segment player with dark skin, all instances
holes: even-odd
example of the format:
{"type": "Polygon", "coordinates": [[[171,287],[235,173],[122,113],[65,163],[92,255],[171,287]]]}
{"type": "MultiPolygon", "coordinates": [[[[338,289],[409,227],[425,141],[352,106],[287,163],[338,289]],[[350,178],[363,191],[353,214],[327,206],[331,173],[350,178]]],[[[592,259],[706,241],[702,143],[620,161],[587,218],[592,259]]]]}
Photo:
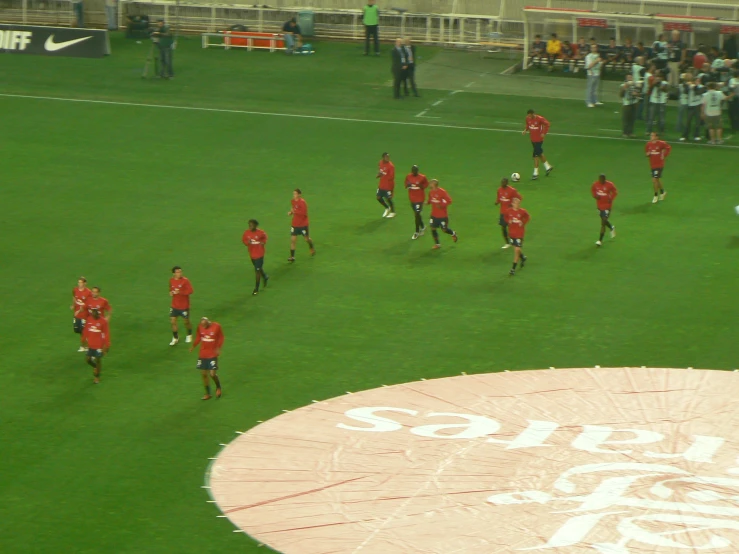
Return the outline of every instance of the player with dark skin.
{"type": "MultiPolygon", "coordinates": [[[[93,369],[94,383],[99,385],[102,366],[102,355],[108,353],[110,347],[108,338],[108,340],[102,349],[95,349],[91,346],[88,350],[88,353],[86,357],[86,361],[93,369]]],[[[92,309],[90,312],[91,322],[96,322],[102,319],[98,309],[92,309]]],[[[83,339],[89,346],[90,342],[86,332],[83,339]]]]}
{"type": "MultiPolygon", "coordinates": [[[[211,398],[210,391],[210,386],[209,379],[212,379],[216,387],[216,397],[220,398],[222,395],[221,383],[217,375],[217,366],[215,369],[201,368],[200,371],[203,384],[206,393],[201,400],[207,400],[211,398]]],[[[203,328],[208,329],[211,327],[212,323],[207,317],[202,317],[200,324],[203,328]]],[[[197,345],[197,341],[190,347],[190,352],[193,352],[197,345]]],[[[216,359],[220,352],[219,348],[216,352],[216,359]]]]}

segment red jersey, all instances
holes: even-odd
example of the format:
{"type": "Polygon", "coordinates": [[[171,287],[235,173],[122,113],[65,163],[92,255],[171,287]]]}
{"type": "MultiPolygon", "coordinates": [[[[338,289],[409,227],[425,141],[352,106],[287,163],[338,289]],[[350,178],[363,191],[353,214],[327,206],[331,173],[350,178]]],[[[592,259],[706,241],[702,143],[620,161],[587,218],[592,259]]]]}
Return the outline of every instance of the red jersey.
{"type": "Polygon", "coordinates": [[[73,292],[73,296],[74,302],[73,307],[74,317],[78,319],[84,319],[85,315],[85,302],[88,297],[91,296],[91,290],[85,286],[82,290],[77,287],[74,287],[73,292]]]}
{"type": "Polygon", "coordinates": [[[665,159],[668,157],[671,151],[671,146],[663,140],[657,140],[651,141],[651,140],[646,143],[645,150],[646,155],[649,157],[650,165],[651,169],[656,169],[663,168],[665,159]]]}
{"type": "Polygon", "coordinates": [[[429,192],[429,198],[428,203],[432,205],[431,217],[436,218],[448,218],[447,207],[452,204],[452,199],[443,188],[438,188],[429,192]]]}
{"type": "Polygon", "coordinates": [[[524,238],[526,224],[530,221],[530,215],[526,210],[521,208],[516,209],[510,208],[505,212],[505,218],[508,225],[508,233],[510,238],[520,239],[524,238]]]}
{"type": "Polygon", "coordinates": [[[112,311],[112,309],[108,301],[104,298],[99,296],[95,299],[93,296],[89,296],[86,300],[85,304],[84,315],[85,318],[89,317],[89,314],[92,309],[96,309],[99,310],[101,316],[105,317],[109,316],[112,311]]]}
{"type": "Polygon", "coordinates": [[[292,227],[309,227],[308,209],[306,201],[303,198],[291,199],[292,211],[292,227]]]}
{"type": "Polygon", "coordinates": [[[91,318],[87,320],[82,334],[83,340],[87,342],[88,348],[97,350],[111,347],[110,346],[110,336],[108,322],[102,316],[97,319],[91,318]]]}
{"type": "Polygon", "coordinates": [[[543,142],[544,139],[550,128],[550,123],[542,115],[535,115],[533,116],[527,116],[525,122],[526,128],[530,136],[531,142],[543,142]]]}
{"type": "Polygon", "coordinates": [[[592,184],[591,190],[592,196],[597,200],[597,208],[600,210],[610,210],[612,206],[613,200],[617,197],[618,192],[614,184],[606,180],[604,184],[599,181],[597,181],[592,184]]]}
{"type": "Polygon", "coordinates": [[[497,196],[496,203],[500,205],[500,213],[503,214],[510,208],[510,203],[512,199],[517,198],[521,201],[521,196],[515,188],[511,186],[504,187],[500,187],[497,192],[497,196]]]}
{"type": "Polygon", "coordinates": [[[197,327],[196,334],[193,344],[193,347],[200,344],[199,358],[204,359],[218,357],[225,338],[219,323],[211,322],[207,329],[202,323],[197,327]]]}
{"type": "Polygon", "coordinates": [[[190,282],[186,277],[179,278],[181,279],[170,278],[169,283],[170,292],[173,293],[171,307],[178,310],[188,310],[190,306],[189,297],[194,291],[190,282]]]}
{"type": "Polygon", "coordinates": [[[409,194],[410,203],[422,203],[426,200],[425,195],[425,190],[429,185],[428,181],[425,175],[420,173],[416,176],[411,173],[406,176],[405,182],[405,186],[409,194]]]}
{"type": "Polygon", "coordinates": [[[382,159],[379,163],[379,167],[378,176],[380,180],[379,185],[379,189],[384,190],[393,191],[395,187],[395,170],[394,165],[391,161],[386,162],[382,159]]]}
{"type": "Polygon", "coordinates": [[[267,235],[263,230],[259,229],[252,231],[248,229],[244,232],[242,239],[243,243],[247,246],[251,259],[256,260],[264,257],[265,253],[265,245],[267,241],[267,235]]]}

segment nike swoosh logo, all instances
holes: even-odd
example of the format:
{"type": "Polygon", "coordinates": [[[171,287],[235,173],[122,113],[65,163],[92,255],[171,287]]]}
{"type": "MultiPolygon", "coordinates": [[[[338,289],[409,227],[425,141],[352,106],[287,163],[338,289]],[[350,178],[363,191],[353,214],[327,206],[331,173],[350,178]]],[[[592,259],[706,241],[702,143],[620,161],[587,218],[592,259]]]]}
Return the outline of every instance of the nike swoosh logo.
{"type": "Polygon", "coordinates": [[[54,35],[52,34],[46,39],[44,46],[45,50],[52,52],[60,50],[81,42],[89,39],[94,37],[89,36],[57,43],[54,40],[54,35]]]}

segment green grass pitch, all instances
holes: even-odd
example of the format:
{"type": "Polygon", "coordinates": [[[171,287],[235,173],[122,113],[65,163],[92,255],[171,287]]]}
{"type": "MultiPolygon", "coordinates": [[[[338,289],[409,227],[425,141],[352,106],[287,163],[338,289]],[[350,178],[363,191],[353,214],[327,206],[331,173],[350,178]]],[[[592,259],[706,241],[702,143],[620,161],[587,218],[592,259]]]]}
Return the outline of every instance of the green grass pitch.
{"type": "MultiPolygon", "coordinates": [[[[0,550],[4,552],[263,552],[221,518],[201,487],[208,459],[238,431],[314,400],[393,383],[466,373],[539,368],[622,365],[731,369],[736,365],[735,302],[739,247],[734,138],[727,148],[675,144],[664,177],[669,193],[666,202],[653,206],[643,142],[618,140],[619,117],[613,102],[601,110],[585,110],[582,100],[549,98],[541,77],[511,76],[505,94],[467,92],[464,82],[444,82],[439,52],[421,47],[419,75],[423,98],[397,102],[390,100],[388,59],[363,58],[357,45],[321,44],[315,57],[295,58],[275,54],[200,50],[196,39],[183,40],[175,59],[177,78],[169,82],[140,79],[147,46],[114,37],[112,58],[97,60],[4,56],[0,74],[3,167],[0,296],[4,324],[2,361],[0,550]],[[449,217],[461,240],[432,253],[430,235],[412,242],[413,220],[404,191],[397,191],[398,218],[384,221],[374,196],[376,163],[385,149],[392,154],[400,180],[415,162],[454,198],[449,217]],[[221,361],[224,399],[201,403],[199,378],[185,344],[169,348],[167,279],[174,264],[182,265],[194,285],[193,316],[207,315],[224,326],[226,341],[221,361]],[[69,295],[80,273],[100,287],[113,306],[111,354],[106,358],[102,386],[93,386],[72,334],[69,295]],[[509,279],[512,251],[502,249],[494,198],[499,178],[516,170],[524,176],[519,188],[532,218],[526,237],[527,267],[509,279]],[[523,115],[532,106],[554,124],[545,149],[556,169],[550,177],[530,183],[530,144],[521,134],[523,115]],[[252,298],[253,272],[240,239],[249,218],[257,218],[270,237],[265,265],[272,278],[266,293],[252,298]],[[295,265],[289,265],[289,199],[295,186],[305,190],[318,255],[312,259],[301,241],[295,265]],[[589,186],[602,171],[620,188],[613,216],[619,238],[595,249],[599,223],[589,186]],[[94,103],[16,97],[7,94],[109,101],[94,103]],[[209,110],[164,109],[156,105],[195,107],[209,110]],[[311,115],[319,118],[280,117],[269,113],[311,115]],[[425,118],[414,117],[440,99],[425,118]]],[[[460,64],[476,55],[458,53],[460,64]]]]}

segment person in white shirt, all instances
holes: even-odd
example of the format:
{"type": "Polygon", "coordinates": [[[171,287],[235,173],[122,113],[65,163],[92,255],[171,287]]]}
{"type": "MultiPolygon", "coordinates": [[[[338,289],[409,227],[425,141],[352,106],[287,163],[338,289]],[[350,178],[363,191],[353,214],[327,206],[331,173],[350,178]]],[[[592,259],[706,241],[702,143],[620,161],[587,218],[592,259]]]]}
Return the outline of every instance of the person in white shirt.
{"type": "Polygon", "coordinates": [[[687,74],[689,77],[687,81],[680,85],[680,89],[681,99],[683,94],[687,94],[687,107],[686,116],[683,127],[683,135],[679,140],[683,142],[689,139],[690,132],[692,124],[694,123],[693,140],[697,142],[701,140],[701,108],[704,94],[706,90],[702,84],[700,78],[693,79],[692,74],[687,74]]]}
{"type": "Polygon", "coordinates": [[[585,66],[587,74],[586,105],[590,108],[603,104],[598,100],[598,92],[600,81],[601,71],[604,61],[598,52],[598,46],[595,44],[591,46],[591,52],[585,58],[585,66]]]}
{"type": "Polygon", "coordinates": [[[729,113],[733,131],[739,131],[739,69],[735,69],[733,75],[728,84],[729,91],[732,97],[729,103],[729,113]]]}
{"type": "Polygon", "coordinates": [[[727,99],[726,95],[717,89],[715,81],[708,84],[708,91],[703,95],[702,112],[702,118],[706,123],[709,130],[710,144],[723,144],[723,132],[721,118],[723,101],[727,99]]]}
{"type": "Polygon", "coordinates": [[[641,88],[635,83],[632,74],[627,74],[624,81],[620,87],[619,94],[622,100],[622,133],[624,138],[633,138],[634,125],[637,105],[639,101],[640,93],[641,88]]]}
{"type": "Polygon", "coordinates": [[[110,31],[114,31],[118,29],[117,16],[117,0],[104,0],[105,10],[107,22],[107,29],[110,31]]]}
{"type": "Polygon", "coordinates": [[[658,132],[663,135],[665,127],[665,118],[669,87],[668,83],[664,81],[662,70],[657,70],[652,79],[648,92],[649,108],[646,125],[646,135],[652,134],[651,133],[656,121],[658,132]]]}

